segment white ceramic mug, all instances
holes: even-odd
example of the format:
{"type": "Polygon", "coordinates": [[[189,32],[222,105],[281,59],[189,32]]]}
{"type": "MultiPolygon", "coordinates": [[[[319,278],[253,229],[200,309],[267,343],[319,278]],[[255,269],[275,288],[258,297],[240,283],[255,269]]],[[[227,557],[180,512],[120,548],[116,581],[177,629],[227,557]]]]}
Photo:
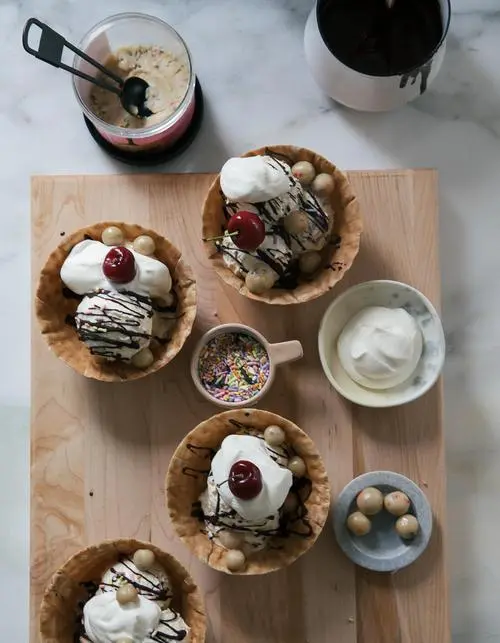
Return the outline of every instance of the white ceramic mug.
{"type": "Polygon", "coordinates": [[[303,349],[301,343],[295,340],[271,344],[261,333],[250,327],[242,324],[233,323],[216,326],[202,336],[195,349],[191,361],[191,376],[198,391],[209,401],[221,407],[230,409],[247,407],[255,405],[269,390],[273,382],[277,366],[289,362],[294,361],[303,357],[303,349]],[[219,334],[241,333],[248,334],[263,346],[269,358],[269,376],[260,391],[250,398],[241,402],[230,402],[217,399],[209,393],[200,380],[198,369],[200,354],[205,345],[219,334]]]}
{"type": "Polygon", "coordinates": [[[356,110],[365,111],[385,111],[399,107],[423,94],[436,77],[442,64],[445,52],[445,40],[449,27],[451,11],[450,0],[439,0],[443,26],[442,38],[433,52],[419,66],[407,73],[388,76],[369,76],[349,67],[339,60],[329,48],[322,34],[321,7],[329,0],[317,0],[314,8],[310,14],[306,25],[304,41],[305,55],[312,74],[320,88],[334,100],[356,110]]]}

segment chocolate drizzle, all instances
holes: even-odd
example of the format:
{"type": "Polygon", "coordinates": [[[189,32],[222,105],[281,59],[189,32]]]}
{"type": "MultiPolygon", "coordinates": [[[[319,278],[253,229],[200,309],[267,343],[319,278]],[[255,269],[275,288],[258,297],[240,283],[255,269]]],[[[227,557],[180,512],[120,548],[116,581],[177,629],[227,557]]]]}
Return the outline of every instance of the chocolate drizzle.
{"type": "MultiPolygon", "coordinates": [[[[312,536],[313,530],[308,518],[308,510],[306,504],[312,489],[312,482],[306,477],[294,478],[290,492],[296,499],[296,508],[288,513],[280,509],[279,522],[278,528],[266,528],[267,523],[274,518],[269,516],[251,525],[233,509],[221,507],[222,501],[218,491],[215,510],[213,515],[205,515],[199,500],[192,503],[191,516],[213,527],[227,528],[236,532],[253,534],[254,536],[277,537],[282,539],[294,536],[305,538],[312,536]]],[[[251,435],[263,440],[262,434],[252,427],[241,423],[231,418],[228,422],[234,427],[238,435],[251,435]]],[[[284,457],[291,458],[295,453],[289,445],[284,445],[282,453],[275,449],[268,447],[269,456],[281,467],[280,460],[284,457]]],[[[189,443],[187,449],[196,454],[206,452],[202,457],[212,460],[216,452],[213,448],[194,445],[189,443]]],[[[182,474],[197,478],[201,473],[205,476],[211,474],[209,470],[200,470],[185,466],[182,470],[182,474]]],[[[247,545],[257,547],[259,544],[247,543],[247,545]]],[[[209,532],[208,537],[213,539],[214,535],[209,532]]]]}
{"type": "Polygon", "coordinates": [[[141,347],[141,340],[151,340],[151,335],[142,331],[143,321],[153,316],[153,312],[150,299],[129,291],[116,292],[112,291],[99,290],[88,294],[87,298],[91,301],[88,312],[75,314],[75,323],[80,340],[87,344],[91,353],[102,357],[116,359],[122,349],[139,351],[141,347]],[[93,298],[99,298],[100,302],[104,304],[103,307],[91,304],[93,298]],[[110,303],[113,307],[107,307],[105,303],[110,303]]]}
{"type": "MultiPolygon", "coordinates": [[[[279,238],[288,248],[294,247],[301,252],[307,250],[303,234],[289,234],[281,224],[284,217],[296,210],[300,210],[306,213],[309,221],[309,231],[307,235],[310,239],[317,239],[328,234],[329,228],[329,218],[314,195],[308,191],[304,190],[297,179],[292,175],[289,167],[293,162],[285,156],[270,151],[266,149],[266,153],[278,163],[279,167],[289,180],[289,191],[285,198],[281,196],[262,202],[252,204],[265,224],[266,228],[266,237],[279,238]]],[[[278,275],[278,279],[274,286],[289,289],[295,288],[298,282],[299,272],[298,260],[292,251],[286,252],[280,249],[277,244],[267,243],[265,248],[261,245],[256,251],[245,251],[233,246],[227,247],[222,239],[215,244],[219,252],[234,261],[243,273],[249,272],[241,255],[251,256],[257,258],[268,266],[278,275]]],[[[238,211],[239,207],[237,203],[225,203],[223,207],[224,215],[227,220],[238,211]]],[[[221,197],[225,202],[225,196],[221,191],[221,197]]]]}
{"type": "Polygon", "coordinates": [[[124,558],[119,561],[130,573],[130,576],[121,572],[114,567],[110,569],[113,575],[111,583],[100,582],[99,588],[104,592],[113,591],[117,591],[124,581],[134,586],[140,595],[150,600],[164,602],[172,598],[173,596],[169,589],[159,579],[156,585],[150,578],[142,574],[136,566],[131,567],[133,564],[129,558],[124,558]],[[135,581],[134,576],[140,579],[135,581]]]}
{"type": "Polygon", "coordinates": [[[187,635],[186,629],[182,628],[176,629],[172,624],[179,616],[172,610],[170,610],[171,616],[167,617],[163,616],[160,620],[160,626],[162,626],[168,631],[162,632],[158,629],[148,636],[150,639],[159,643],[168,643],[171,641],[183,641],[187,635]]]}

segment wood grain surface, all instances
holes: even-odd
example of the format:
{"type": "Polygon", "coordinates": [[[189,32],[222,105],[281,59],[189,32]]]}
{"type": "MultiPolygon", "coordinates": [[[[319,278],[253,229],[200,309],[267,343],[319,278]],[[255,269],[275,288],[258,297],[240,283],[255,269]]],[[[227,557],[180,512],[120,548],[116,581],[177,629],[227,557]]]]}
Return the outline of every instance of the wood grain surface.
{"type": "MultiPolygon", "coordinates": [[[[199,237],[201,205],[213,175],[34,177],[32,184],[32,263],[33,285],[47,256],[65,234],[98,220],[111,219],[141,223],[168,237],[184,252],[198,279],[198,316],[192,336],[177,358],[160,372],[137,382],[109,384],[89,381],[73,372],[49,352],[34,321],[32,337],[31,558],[31,643],[37,642],[37,613],[44,587],[55,569],[77,549],[106,538],[127,537],[149,540],[178,557],[204,590],[209,620],[208,643],[446,643],[450,641],[445,555],[445,471],[442,422],[442,394],[440,384],[419,401],[395,410],[369,410],[349,405],[332,390],[321,370],[317,349],[318,323],[333,294],[311,303],[279,309],[245,299],[219,281],[205,257],[199,237]],[[291,568],[258,578],[230,577],[213,571],[194,560],[173,533],[164,505],[164,477],[171,454],[185,433],[217,410],[198,395],[189,377],[189,359],[198,336],[215,324],[237,320],[255,327],[273,341],[300,338],[304,347],[305,359],[280,369],[272,390],[260,406],[287,416],[312,436],[325,458],[334,498],[351,477],[369,470],[390,469],[407,475],[424,489],[434,510],[435,528],[429,549],[414,565],[392,576],[356,570],[338,549],[329,523],[314,548],[291,568]]],[[[388,172],[353,172],[348,174],[364,208],[365,227],[360,254],[347,278],[333,291],[336,295],[349,285],[374,278],[393,278],[417,286],[439,307],[440,287],[438,255],[437,176],[430,170],[388,172]]]]}

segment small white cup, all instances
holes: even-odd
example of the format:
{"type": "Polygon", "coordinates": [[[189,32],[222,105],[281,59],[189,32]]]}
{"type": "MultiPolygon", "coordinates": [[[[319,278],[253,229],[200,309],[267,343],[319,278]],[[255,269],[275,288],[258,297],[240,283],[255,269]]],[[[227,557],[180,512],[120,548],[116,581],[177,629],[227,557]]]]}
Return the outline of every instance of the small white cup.
{"type": "Polygon", "coordinates": [[[193,353],[190,370],[193,381],[198,391],[209,401],[221,407],[229,409],[241,408],[256,405],[271,387],[275,376],[276,367],[285,363],[297,360],[303,357],[303,348],[299,341],[295,340],[272,344],[260,333],[251,327],[241,324],[233,323],[216,326],[202,336],[193,353]],[[241,402],[233,402],[220,400],[212,396],[203,385],[199,376],[198,369],[200,354],[204,346],[216,336],[230,333],[244,333],[250,335],[264,347],[269,358],[269,376],[262,388],[253,396],[241,402]]]}
{"type": "Polygon", "coordinates": [[[428,391],[436,382],[443,368],[445,356],[445,339],[441,320],[433,305],[421,292],[409,285],[399,282],[387,280],[376,280],[359,284],[347,290],[330,304],[324,315],[319,328],[318,345],[321,363],[325,374],[334,388],[345,398],[359,405],[374,408],[393,407],[413,401],[428,391]],[[371,306],[379,306],[391,308],[404,308],[417,322],[423,337],[423,351],[416,369],[406,381],[392,388],[375,390],[366,388],[351,379],[340,363],[337,350],[337,340],[346,323],[363,309],[371,306]]]}

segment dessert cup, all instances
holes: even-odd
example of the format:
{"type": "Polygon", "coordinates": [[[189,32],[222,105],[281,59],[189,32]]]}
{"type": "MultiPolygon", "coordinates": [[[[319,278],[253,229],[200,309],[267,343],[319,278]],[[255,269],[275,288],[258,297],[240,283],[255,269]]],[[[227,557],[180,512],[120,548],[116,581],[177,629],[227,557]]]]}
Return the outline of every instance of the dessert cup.
{"type": "MultiPolygon", "coordinates": [[[[308,161],[313,164],[317,172],[331,174],[334,180],[334,188],[330,198],[334,221],[330,240],[321,252],[323,261],[320,267],[313,275],[300,278],[298,286],[293,289],[273,288],[259,295],[249,292],[244,281],[230,270],[225,264],[213,241],[204,241],[205,249],[216,272],[223,281],[237,290],[244,296],[271,304],[285,305],[289,304],[304,303],[320,297],[340,281],[352,264],[359,250],[362,221],[359,203],[345,174],[325,158],[308,149],[287,145],[278,145],[256,149],[245,154],[244,157],[263,155],[270,153],[274,154],[293,165],[299,161],[308,161]]],[[[224,198],[220,185],[219,175],[210,188],[203,207],[203,228],[202,237],[209,239],[221,235],[227,226],[224,211],[224,198]]]]}
{"type": "Polygon", "coordinates": [[[194,582],[182,565],[173,557],[152,544],[132,539],[117,539],[103,542],[80,550],[55,572],[44,593],[40,610],[40,643],[73,643],[78,640],[77,635],[82,612],[82,605],[89,597],[88,584],[98,583],[106,570],[123,556],[130,556],[138,549],[150,549],[168,575],[173,585],[174,595],[172,605],[181,615],[191,630],[190,643],[202,643],[205,639],[206,624],[205,619],[205,612],[201,596],[194,582]]]}
{"type": "Polygon", "coordinates": [[[35,299],[35,309],[40,328],[49,346],[57,356],[79,373],[87,377],[103,381],[128,381],[141,378],[158,370],[170,362],[177,354],[190,334],[196,314],[196,285],[193,271],[182,258],[181,252],[166,239],[155,232],[134,224],[107,221],[95,224],[79,230],[70,235],[52,252],[41,272],[35,299]],[[178,298],[176,323],[169,340],[165,343],[153,341],[150,346],[155,359],[149,367],[140,369],[124,361],[108,361],[94,357],[85,344],[79,339],[74,327],[67,323],[67,317],[75,313],[80,298],[64,296],[66,291],[60,277],[61,267],[73,246],[86,238],[100,239],[102,231],[111,224],[119,226],[127,239],[133,239],[140,235],[148,235],[152,237],[156,246],[155,257],[168,266],[172,279],[172,288],[178,298]]]}
{"type": "Polygon", "coordinates": [[[271,412],[255,409],[239,409],[218,414],[201,423],[188,434],[177,448],[171,460],[166,479],[166,498],[169,515],[178,535],[188,547],[200,560],[216,570],[229,573],[224,560],[227,550],[209,538],[204,531],[204,522],[193,515],[193,507],[199,506],[199,496],[206,487],[207,477],[211,462],[211,456],[228,435],[238,433],[243,434],[253,432],[260,434],[270,425],[277,425],[285,431],[286,442],[305,462],[307,469],[306,477],[311,484],[304,487],[301,501],[307,512],[304,520],[298,519],[292,525],[301,535],[291,534],[285,538],[276,536],[272,538],[272,546],[253,553],[248,557],[245,569],[239,573],[243,575],[263,574],[281,569],[292,563],[313,546],[324,525],[328,514],[330,502],[330,488],[325,468],[318,451],[312,440],[294,423],[271,412]]]}

